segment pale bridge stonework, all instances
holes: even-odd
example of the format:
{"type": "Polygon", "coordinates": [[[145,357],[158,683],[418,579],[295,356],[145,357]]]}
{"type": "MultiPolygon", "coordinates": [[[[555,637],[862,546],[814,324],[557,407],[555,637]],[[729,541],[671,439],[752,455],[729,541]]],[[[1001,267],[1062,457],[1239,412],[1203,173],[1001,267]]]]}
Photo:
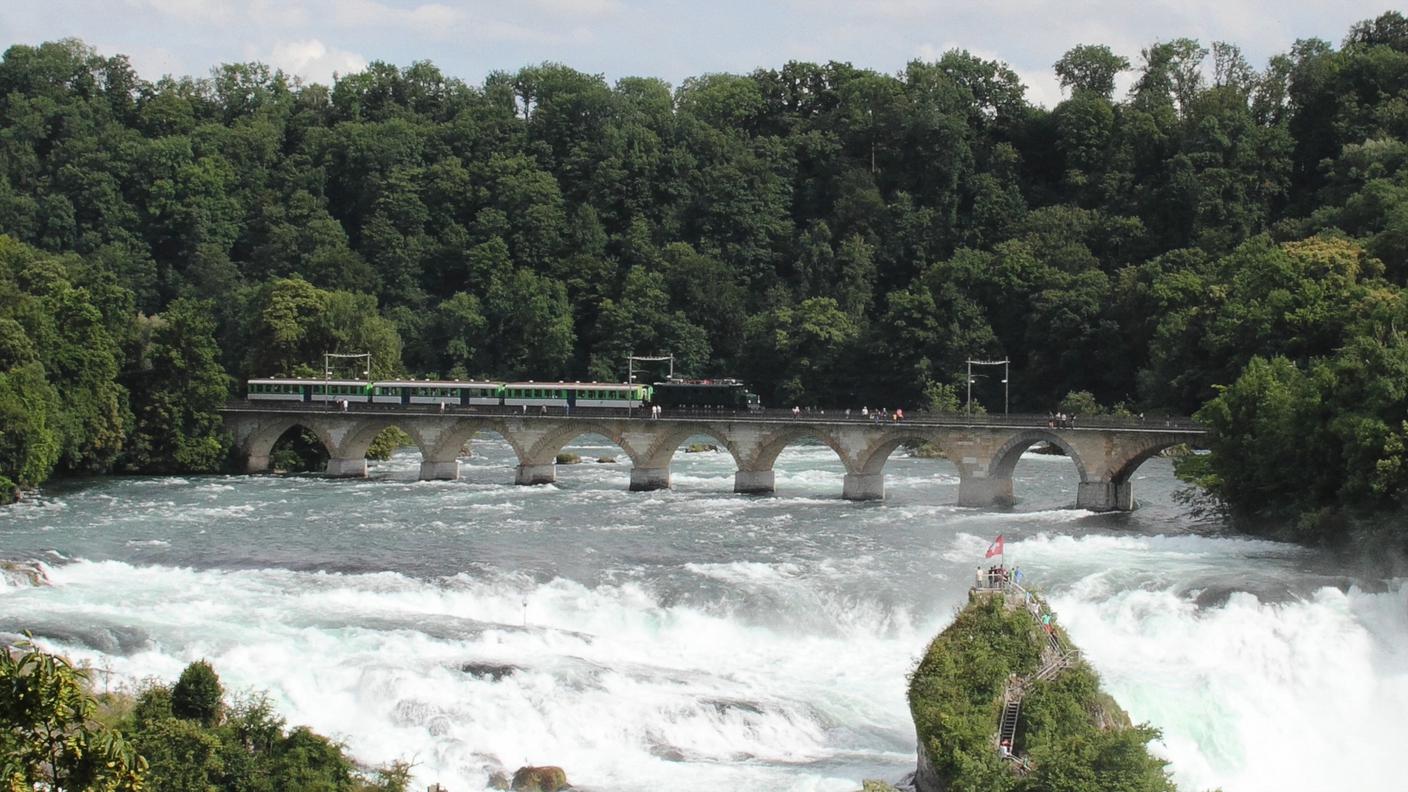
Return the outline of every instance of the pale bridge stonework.
{"type": "Polygon", "coordinates": [[[735,492],[768,493],[774,491],[774,462],[785,447],[803,440],[815,439],[833,449],[845,467],[843,497],[854,501],[884,498],[884,467],[893,452],[904,443],[935,443],[959,470],[959,506],[989,506],[1013,502],[1012,472],[1024,450],[1044,441],[1062,448],[1080,475],[1075,506],[1095,511],[1132,510],[1135,505],[1130,477],[1140,464],[1163,449],[1180,444],[1198,445],[1205,435],[1199,428],[1155,422],[1117,427],[1050,428],[1042,425],[1002,425],[1002,418],[990,418],[983,425],[965,424],[955,419],[877,424],[865,422],[803,418],[649,418],[454,414],[311,410],[301,406],[251,405],[222,411],[248,472],[267,472],[273,444],[290,428],[301,425],[316,434],[330,453],[326,473],[336,476],[366,476],[368,447],[381,431],[393,425],[409,434],[422,455],[421,479],[458,479],[460,452],[479,431],[500,434],[518,455],[516,483],[527,485],[554,482],[557,453],[582,434],[600,434],[619,446],[631,460],[630,490],[656,490],[670,487],[670,463],[678,449],[691,437],[708,436],[731,455],[736,465],[735,492]]]}

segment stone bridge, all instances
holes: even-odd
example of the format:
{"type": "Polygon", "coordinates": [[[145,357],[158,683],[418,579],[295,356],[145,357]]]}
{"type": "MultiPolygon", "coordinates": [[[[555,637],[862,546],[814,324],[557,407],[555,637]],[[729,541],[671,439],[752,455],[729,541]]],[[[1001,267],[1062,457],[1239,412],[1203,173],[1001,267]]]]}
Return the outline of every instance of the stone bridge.
{"type": "Polygon", "coordinates": [[[774,489],[774,462],[785,447],[811,438],[833,449],[845,468],[843,497],[854,501],[884,498],[884,467],[893,452],[903,444],[934,443],[957,468],[960,477],[959,506],[988,506],[1013,502],[1012,472],[1024,450],[1043,442],[1058,446],[1074,464],[1079,476],[1076,507],[1097,511],[1133,510],[1132,473],[1146,460],[1171,445],[1200,445],[1205,431],[1186,419],[1082,419],[1076,427],[1052,427],[1045,416],[946,416],[882,423],[836,415],[668,415],[654,420],[601,409],[594,414],[525,414],[504,408],[452,408],[448,411],[355,404],[346,413],[320,404],[273,404],[240,402],[221,411],[250,473],[268,472],[273,445],[292,427],[303,427],[316,434],[330,454],[326,473],[335,476],[361,477],[367,474],[366,452],[375,437],[392,425],[407,433],[421,452],[421,479],[457,479],[461,452],[478,432],[496,432],[513,448],[518,460],[516,483],[526,485],[554,482],[557,453],[583,434],[602,435],[620,447],[631,461],[630,490],[656,490],[670,487],[670,461],[689,437],[709,437],[730,454],[736,465],[734,492],[771,493],[774,489]]]}

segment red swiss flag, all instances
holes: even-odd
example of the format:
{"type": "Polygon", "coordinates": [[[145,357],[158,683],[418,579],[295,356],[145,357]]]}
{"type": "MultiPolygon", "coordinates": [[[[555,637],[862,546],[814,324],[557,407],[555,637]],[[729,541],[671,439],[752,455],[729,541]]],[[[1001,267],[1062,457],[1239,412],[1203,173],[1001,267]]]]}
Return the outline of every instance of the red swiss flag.
{"type": "Polygon", "coordinates": [[[1000,533],[986,551],[985,558],[990,558],[994,556],[1003,554],[1004,544],[1004,538],[1000,533]]]}

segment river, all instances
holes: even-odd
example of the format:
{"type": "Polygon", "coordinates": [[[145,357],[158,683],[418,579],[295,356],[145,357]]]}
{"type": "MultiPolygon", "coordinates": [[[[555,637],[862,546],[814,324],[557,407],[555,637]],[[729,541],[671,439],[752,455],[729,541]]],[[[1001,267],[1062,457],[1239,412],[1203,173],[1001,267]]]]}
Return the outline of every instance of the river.
{"type": "Polygon", "coordinates": [[[437,780],[454,792],[481,790],[491,768],[560,764],[574,783],[592,790],[857,790],[861,778],[897,779],[914,766],[914,734],[905,699],[906,676],[930,638],[951,620],[990,541],[1003,533],[1009,559],[1042,591],[1123,707],[1164,732],[1156,746],[1182,790],[1324,790],[1349,782],[1368,789],[1402,788],[1401,770],[1390,760],[1408,728],[1408,580],[1373,578],[1326,553],[1234,536],[1190,516],[1172,497],[1179,486],[1166,459],[1151,459],[1135,475],[1136,513],[1098,515],[1073,509],[1076,471],[1066,458],[1027,454],[1014,472],[1019,505],[1008,511],[956,508],[957,474],[947,462],[894,455],[887,468],[887,500],[871,503],[842,502],[840,461],[823,445],[792,446],[778,459],[775,496],[735,496],[727,453],[678,453],[670,492],[627,493],[628,466],[593,461],[622,453],[604,440],[578,439],[581,465],[561,466],[554,486],[512,487],[513,452],[494,435],[478,438],[457,482],[417,482],[418,455],[401,452],[357,482],[309,476],[110,478],[62,483],[0,514],[0,558],[43,561],[51,584],[37,587],[12,576],[0,590],[0,634],[31,628],[41,644],[98,668],[100,685],[131,686],[152,675],[170,681],[193,659],[208,658],[231,691],[266,690],[283,717],[340,739],[362,761],[411,760],[420,787],[437,780]]]}

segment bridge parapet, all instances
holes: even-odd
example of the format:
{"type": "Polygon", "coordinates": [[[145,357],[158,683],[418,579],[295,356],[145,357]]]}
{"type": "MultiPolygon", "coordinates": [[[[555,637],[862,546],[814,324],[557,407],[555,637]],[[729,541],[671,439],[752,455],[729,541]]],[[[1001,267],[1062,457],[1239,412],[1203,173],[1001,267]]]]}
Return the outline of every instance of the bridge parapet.
{"type": "Polygon", "coordinates": [[[237,402],[222,411],[250,472],[266,472],[273,446],[288,429],[299,425],[315,433],[329,450],[329,475],[366,476],[366,450],[380,431],[395,425],[408,433],[422,454],[422,479],[457,479],[461,451],[478,432],[491,431],[502,435],[518,457],[517,484],[535,484],[555,481],[557,453],[582,434],[601,434],[620,447],[632,463],[630,489],[646,490],[670,487],[670,463],[680,447],[691,437],[704,436],[717,441],[733,458],[736,468],[734,487],[736,492],[769,493],[775,488],[774,461],[787,446],[810,438],[834,450],[845,469],[842,497],[855,501],[884,498],[884,466],[895,450],[905,444],[936,444],[959,471],[959,505],[992,506],[1013,501],[1012,472],[1023,451],[1043,441],[1057,446],[1074,462],[1079,478],[1075,505],[1097,511],[1133,509],[1131,473],[1162,448],[1184,443],[1197,445],[1205,431],[1183,418],[1082,420],[1076,427],[1055,427],[1047,416],[914,416],[902,422],[879,422],[856,415],[782,412],[731,414],[669,413],[657,419],[620,410],[526,411],[509,408],[448,408],[360,404],[346,406],[237,402]]]}

